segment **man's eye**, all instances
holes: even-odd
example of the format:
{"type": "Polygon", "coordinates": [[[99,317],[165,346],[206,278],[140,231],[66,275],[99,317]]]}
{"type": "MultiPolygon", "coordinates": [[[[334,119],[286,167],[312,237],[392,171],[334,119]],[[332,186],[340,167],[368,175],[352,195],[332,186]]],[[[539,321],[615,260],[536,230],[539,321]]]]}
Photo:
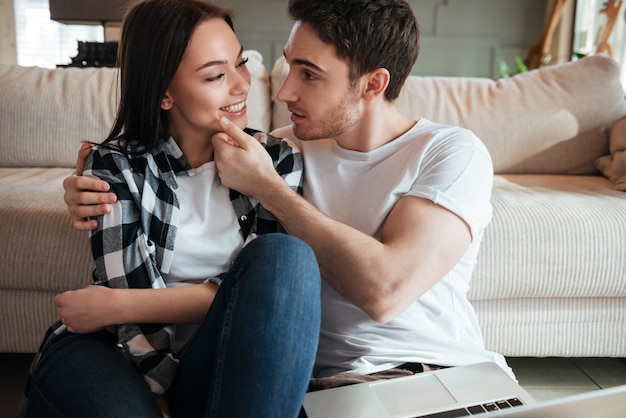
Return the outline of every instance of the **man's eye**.
{"type": "Polygon", "coordinates": [[[316,77],[311,73],[307,71],[305,71],[304,74],[304,78],[307,80],[314,80],[316,77]]]}

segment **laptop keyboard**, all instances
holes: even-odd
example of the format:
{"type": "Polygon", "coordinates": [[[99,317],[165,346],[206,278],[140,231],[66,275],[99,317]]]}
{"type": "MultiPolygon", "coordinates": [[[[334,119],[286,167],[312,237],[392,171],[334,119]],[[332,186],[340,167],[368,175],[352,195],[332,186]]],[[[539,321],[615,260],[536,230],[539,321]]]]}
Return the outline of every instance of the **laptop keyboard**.
{"type": "Polygon", "coordinates": [[[474,405],[458,409],[436,413],[435,414],[423,415],[414,418],[452,418],[476,415],[499,410],[506,409],[523,405],[523,404],[517,397],[509,399],[474,405]]]}

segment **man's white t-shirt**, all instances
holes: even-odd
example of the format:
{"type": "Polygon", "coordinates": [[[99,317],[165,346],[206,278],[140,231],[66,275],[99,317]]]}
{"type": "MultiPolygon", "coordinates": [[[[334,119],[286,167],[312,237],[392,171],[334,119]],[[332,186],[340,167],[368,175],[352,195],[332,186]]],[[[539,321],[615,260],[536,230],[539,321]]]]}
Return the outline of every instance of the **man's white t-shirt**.
{"type": "Polygon", "coordinates": [[[341,148],[332,140],[298,141],[291,130],[280,129],[280,135],[291,137],[298,145],[303,155],[305,172],[304,197],[328,216],[378,239],[385,219],[397,201],[406,196],[425,198],[448,209],[463,219],[471,229],[472,241],[462,259],[445,277],[394,319],[384,324],[377,323],[324,282],[322,289],[322,326],[314,373],[317,378],[346,372],[367,374],[392,368],[408,362],[453,366],[489,361],[497,363],[513,377],[512,372],[502,355],[486,350],[475,312],[466,296],[484,230],[493,216],[490,200],[493,182],[493,167],[488,151],[479,139],[468,130],[438,124],[422,118],[416,125],[401,137],[370,152],[359,152],[341,148]]]}

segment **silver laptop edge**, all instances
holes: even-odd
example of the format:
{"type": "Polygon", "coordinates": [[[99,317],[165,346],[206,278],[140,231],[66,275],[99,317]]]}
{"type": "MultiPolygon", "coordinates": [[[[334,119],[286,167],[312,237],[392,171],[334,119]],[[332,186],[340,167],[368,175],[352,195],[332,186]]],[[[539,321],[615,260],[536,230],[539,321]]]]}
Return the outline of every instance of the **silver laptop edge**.
{"type": "Polygon", "coordinates": [[[514,397],[520,400],[524,405],[472,416],[486,416],[494,418],[626,418],[626,385],[593,391],[543,402],[535,402],[531,396],[494,363],[482,363],[474,365],[457,367],[400,378],[359,384],[315,392],[307,393],[304,402],[304,408],[309,418],[381,418],[385,417],[398,418],[413,418],[514,397]],[[415,409],[407,410],[408,403],[419,404],[415,409]]]}
{"type": "Polygon", "coordinates": [[[626,385],[621,385],[616,387],[605,389],[600,389],[580,394],[537,403],[504,411],[500,411],[488,414],[489,418],[499,418],[503,417],[512,418],[621,418],[626,417],[626,385]]]}
{"type": "Polygon", "coordinates": [[[384,417],[399,418],[406,418],[435,413],[498,400],[516,398],[526,404],[534,403],[533,398],[495,363],[481,363],[472,365],[457,367],[422,373],[406,377],[358,384],[315,392],[307,393],[304,402],[304,408],[309,418],[380,418],[384,417]]]}

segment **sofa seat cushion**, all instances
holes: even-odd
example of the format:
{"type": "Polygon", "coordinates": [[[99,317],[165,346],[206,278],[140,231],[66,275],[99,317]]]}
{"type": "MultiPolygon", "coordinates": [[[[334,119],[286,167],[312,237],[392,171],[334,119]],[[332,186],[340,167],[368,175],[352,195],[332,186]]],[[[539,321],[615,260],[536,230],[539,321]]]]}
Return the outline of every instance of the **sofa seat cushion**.
{"type": "Polygon", "coordinates": [[[0,352],[7,353],[36,353],[46,331],[57,318],[56,311],[52,300],[57,293],[26,290],[9,290],[0,288],[0,352]]]}
{"type": "Polygon", "coordinates": [[[65,290],[81,288],[90,283],[93,266],[87,233],[73,230],[63,197],[62,182],[73,170],[65,168],[0,168],[0,235],[5,243],[0,254],[0,339],[0,352],[35,352],[41,341],[46,330],[57,318],[53,300],[55,295],[65,290]]]}
{"type": "Polygon", "coordinates": [[[62,180],[71,173],[71,169],[56,168],[52,169],[38,168],[0,168],[0,210],[0,234],[5,242],[14,244],[5,246],[0,255],[0,289],[44,291],[60,292],[68,289],[79,288],[90,282],[93,265],[87,233],[72,230],[70,217],[63,199],[62,180]]]}
{"type": "Polygon", "coordinates": [[[547,298],[525,298],[475,301],[474,304],[485,339],[486,347],[507,356],[520,357],[530,356],[537,357],[553,356],[560,357],[623,357],[626,353],[626,334],[623,329],[626,318],[626,297],[617,298],[589,297],[575,298],[549,297],[547,298]]]}
{"type": "Polygon", "coordinates": [[[615,190],[612,183],[604,177],[596,176],[534,175],[496,175],[492,199],[494,210],[493,219],[485,233],[470,292],[470,299],[476,300],[510,299],[535,298],[626,297],[626,193],[615,190]]]}

